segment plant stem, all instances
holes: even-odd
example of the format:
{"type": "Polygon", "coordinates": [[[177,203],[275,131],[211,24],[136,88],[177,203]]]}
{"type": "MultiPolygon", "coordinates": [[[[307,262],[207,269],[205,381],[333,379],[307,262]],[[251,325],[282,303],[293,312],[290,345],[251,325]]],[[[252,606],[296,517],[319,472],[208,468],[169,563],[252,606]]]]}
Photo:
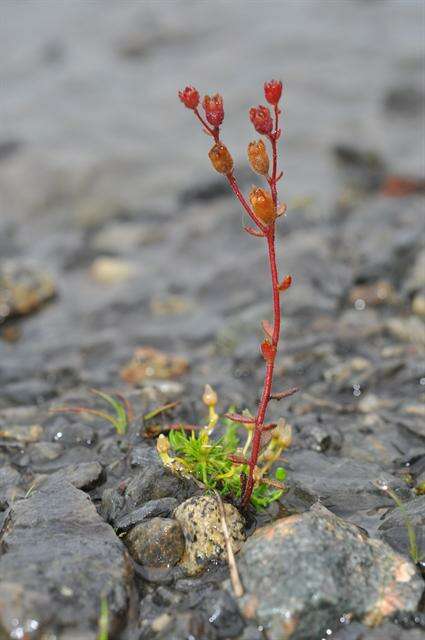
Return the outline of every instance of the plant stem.
{"type": "MultiPolygon", "coordinates": [[[[276,260],[275,241],[275,221],[263,230],[267,243],[272,289],[274,313],[272,343],[274,348],[271,360],[267,363],[262,393],[255,424],[252,442],[251,453],[249,461],[249,472],[241,502],[241,507],[246,507],[250,500],[254,486],[254,472],[260,451],[262,428],[271,394],[275,361],[280,334],[281,316],[280,298],[278,272],[276,260]]],[[[271,176],[269,181],[274,205],[277,209],[277,149],[279,110],[276,104],[274,111],[275,118],[274,125],[274,131],[269,137],[272,148],[273,159],[271,176]]]]}

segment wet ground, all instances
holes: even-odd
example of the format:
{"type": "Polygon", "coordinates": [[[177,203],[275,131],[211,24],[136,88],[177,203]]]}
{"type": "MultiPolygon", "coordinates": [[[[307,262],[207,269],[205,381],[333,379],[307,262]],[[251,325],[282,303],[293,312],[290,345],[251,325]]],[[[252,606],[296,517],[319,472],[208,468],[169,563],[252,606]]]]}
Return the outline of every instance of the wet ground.
{"type": "MultiPolygon", "coordinates": [[[[395,502],[373,484],[380,480],[391,486],[410,508],[419,543],[425,516],[421,493],[425,477],[424,391],[425,314],[423,8],[419,1],[248,3],[143,2],[59,4],[47,1],[28,4],[4,3],[0,28],[0,453],[0,522],[4,520],[0,632],[7,639],[26,619],[28,638],[92,639],[103,582],[117,586],[109,602],[114,622],[109,638],[268,638],[267,632],[238,612],[237,604],[221,587],[227,568],[196,580],[202,597],[191,600],[192,579],[149,572],[123,554],[119,538],[102,521],[116,522],[143,505],[138,498],[117,504],[131,478],[144,501],[189,497],[194,489],[162,476],[150,444],[140,437],[140,421],[121,444],[105,422],[48,414],[53,405],[90,403],[88,388],[118,389],[134,403],[137,415],[171,399],[183,401],[170,419],[199,420],[204,413],[199,399],[206,381],[217,389],[222,411],[232,404],[255,409],[264,371],[258,349],[261,319],[270,316],[270,296],[263,243],[242,232],[242,214],[207,159],[208,141],[176,98],[176,90],[191,82],[202,91],[223,92],[226,114],[223,136],[237,162],[237,173],[245,189],[257,180],[245,165],[245,144],[254,138],[246,109],[262,100],[261,83],[274,75],[284,80],[281,199],[288,203],[288,215],[279,223],[278,254],[282,272],[293,275],[294,285],[284,297],[282,342],[275,388],[300,386],[300,393],[271,408],[271,417],[284,416],[293,427],[294,443],[286,458],[290,491],[281,503],[291,512],[305,511],[315,501],[376,537],[383,537],[400,553],[408,553],[406,526],[382,521],[395,502]],[[122,371],[139,347],[157,349],[179,358],[175,370],[148,371],[144,378],[122,377],[122,371]],[[47,547],[31,548],[35,537],[55,546],[62,533],[69,564],[61,564],[60,543],[50,576],[42,569],[50,595],[38,593],[39,570],[27,567],[32,552],[45,568],[47,547]],[[56,473],[44,487],[22,500],[44,475],[56,473]],[[210,623],[212,602],[223,612],[210,623]],[[61,519],[70,524],[62,532],[55,529],[61,519]],[[87,490],[101,517],[84,498],[87,490]],[[71,591],[57,592],[59,582],[71,591]]],[[[360,622],[334,633],[339,638],[421,637],[424,613],[419,610],[370,633],[360,622]]],[[[168,518],[175,507],[160,505],[151,515],[168,518]]]]}

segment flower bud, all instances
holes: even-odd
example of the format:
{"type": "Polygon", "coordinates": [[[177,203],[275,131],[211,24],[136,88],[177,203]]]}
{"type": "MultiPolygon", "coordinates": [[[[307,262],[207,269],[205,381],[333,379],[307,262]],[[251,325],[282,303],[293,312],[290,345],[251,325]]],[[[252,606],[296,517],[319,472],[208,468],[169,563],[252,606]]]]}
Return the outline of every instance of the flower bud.
{"type": "Polygon", "coordinates": [[[258,133],[266,135],[270,134],[273,128],[273,123],[269,109],[267,107],[260,105],[261,106],[250,108],[249,114],[251,121],[254,127],[258,133]]]}
{"type": "Polygon", "coordinates": [[[256,172],[262,175],[268,175],[269,167],[269,158],[263,141],[259,140],[258,142],[253,142],[249,143],[248,148],[248,158],[251,168],[256,172]]]}
{"type": "Polygon", "coordinates": [[[217,404],[218,400],[217,394],[212,388],[209,384],[205,384],[204,392],[202,398],[204,404],[209,407],[211,406],[215,406],[217,404]]]}
{"type": "Polygon", "coordinates": [[[274,360],[276,352],[276,347],[267,340],[264,340],[261,344],[261,352],[264,359],[268,364],[272,363],[274,360]]]}
{"type": "Polygon", "coordinates": [[[227,148],[224,144],[220,143],[216,143],[211,149],[208,154],[212,164],[215,170],[220,173],[224,174],[228,174],[232,172],[233,166],[233,160],[231,155],[227,148]]]}
{"type": "Polygon", "coordinates": [[[211,97],[207,95],[204,97],[203,104],[207,121],[213,126],[216,127],[220,126],[224,118],[223,100],[220,94],[216,94],[211,97]]]}
{"type": "Polygon", "coordinates": [[[282,81],[271,80],[271,81],[264,83],[264,91],[266,100],[272,105],[277,105],[280,99],[282,92],[282,81]]]}
{"type": "Polygon", "coordinates": [[[290,275],[286,275],[278,286],[279,291],[283,291],[282,292],[286,290],[291,286],[292,282],[292,276],[290,275]]]}
{"type": "Polygon", "coordinates": [[[178,94],[181,101],[187,108],[191,109],[195,109],[199,104],[199,93],[194,87],[188,86],[182,91],[179,91],[178,94]]]}
{"type": "Polygon", "coordinates": [[[249,196],[252,208],[257,217],[265,224],[271,224],[276,218],[276,212],[271,194],[263,188],[254,188],[251,191],[249,196]]]}

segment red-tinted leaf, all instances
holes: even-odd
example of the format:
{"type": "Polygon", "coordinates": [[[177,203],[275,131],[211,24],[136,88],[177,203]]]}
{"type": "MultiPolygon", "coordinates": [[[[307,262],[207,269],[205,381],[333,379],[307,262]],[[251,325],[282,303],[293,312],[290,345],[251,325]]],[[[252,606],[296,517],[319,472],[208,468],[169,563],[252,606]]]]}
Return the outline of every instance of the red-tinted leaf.
{"type": "Polygon", "coordinates": [[[230,461],[235,464],[242,464],[246,465],[249,464],[249,461],[243,456],[235,454],[230,454],[227,456],[230,461]]]}
{"type": "Polygon", "coordinates": [[[255,418],[243,416],[244,415],[233,413],[227,413],[226,412],[225,417],[235,422],[246,424],[254,424],[255,422],[255,418]]]}
{"type": "Polygon", "coordinates": [[[271,340],[273,336],[273,328],[269,321],[268,320],[264,320],[261,322],[262,326],[262,327],[267,337],[268,336],[271,340]]]}
{"type": "Polygon", "coordinates": [[[294,394],[299,391],[299,387],[294,387],[287,390],[280,392],[270,394],[270,398],[276,400],[280,400],[293,395],[294,394]]]}
{"type": "Polygon", "coordinates": [[[246,232],[255,237],[264,237],[264,235],[261,231],[257,230],[254,228],[249,226],[245,226],[244,229],[246,232]]]}

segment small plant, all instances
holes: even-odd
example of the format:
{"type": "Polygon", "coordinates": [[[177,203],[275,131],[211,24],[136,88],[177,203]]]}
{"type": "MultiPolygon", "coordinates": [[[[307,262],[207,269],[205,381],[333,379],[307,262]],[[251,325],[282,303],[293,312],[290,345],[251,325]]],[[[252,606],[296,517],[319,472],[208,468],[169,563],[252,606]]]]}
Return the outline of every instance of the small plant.
{"type": "MultiPolygon", "coordinates": [[[[278,151],[277,144],[280,137],[279,118],[281,112],[279,105],[282,93],[282,82],[273,80],[264,84],[264,96],[271,108],[261,105],[250,109],[249,116],[255,130],[270,143],[272,155],[271,163],[263,139],[249,143],[247,152],[249,163],[252,169],[266,180],[269,188],[253,187],[249,195],[249,204],[243,195],[233,172],[233,158],[221,139],[221,127],[224,117],[223,99],[221,95],[205,96],[202,102],[204,116],[199,112],[200,98],[199,92],[193,87],[188,86],[178,94],[185,107],[192,111],[202,126],[205,133],[213,139],[214,143],[209,152],[209,158],[215,170],[224,175],[232,191],[255,226],[244,226],[245,231],[256,238],[264,238],[267,246],[273,299],[273,324],[264,319],[262,326],[265,336],[260,348],[266,367],[262,394],[255,418],[249,418],[252,429],[249,460],[243,466],[248,472],[246,477],[242,471],[241,479],[243,486],[241,498],[241,506],[246,507],[250,500],[256,483],[255,475],[265,436],[269,430],[274,430],[277,424],[265,424],[265,417],[270,399],[279,400],[294,393],[297,389],[276,393],[272,392],[273,375],[280,334],[281,320],[281,295],[291,286],[292,278],[289,274],[280,280],[278,274],[275,245],[275,226],[277,218],[285,213],[287,205],[278,203],[277,184],[283,174],[278,169],[278,151]]],[[[233,420],[242,424],[247,424],[246,420],[241,420],[235,415],[233,420]]]]}
{"type": "Polygon", "coordinates": [[[378,481],[374,482],[375,486],[388,495],[392,499],[399,510],[403,518],[407,532],[409,548],[409,554],[413,562],[416,564],[420,563],[423,559],[424,555],[418,547],[415,528],[407,510],[403,502],[396,493],[385,482],[378,481]]]}
{"type": "Polygon", "coordinates": [[[109,628],[109,610],[107,598],[103,596],[100,603],[100,612],[98,622],[98,631],[97,640],[108,640],[109,636],[108,630],[109,628]]]}
{"type": "Polygon", "coordinates": [[[91,393],[99,397],[113,408],[115,413],[111,414],[103,410],[87,407],[71,407],[65,406],[52,408],[51,413],[62,413],[85,414],[92,415],[107,421],[112,424],[119,436],[124,436],[127,432],[129,425],[134,420],[133,410],[131,405],[121,394],[115,393],[116,398],[108,394],[95,389],[90,389],[91,393]]]}
{"type": "MultiPolygon", "coordinates": [[[[203,427],[186,431],[183,424],[181,430],[171,429],[167,438],[163,433],[157,439],[157,449],[164,465],[176,473],[185,477],[194,477],[206,490],[217,490],[222,495],[240,499],[243,491],[242,477],[246,476],[249,466],[249,461],[246,457],[253,435],[253,421],[248,411],[243,414],[244,423],[233,419],[236,414],[232,413],[226,414],[221,422],[215,409],[217,401],[217,394],[207,385],[202,399],[209,409],[208,423],[203,427]],[[245,429],[245,439],[239,435],[240,423],[245,429]],[[223,429],[223,436],[215,436],[220,425],[223,429]]],[[[256,509],[265,508],[272,502],[280,498],[285,488],[282,483],[286,474],[282,466],[275,471],[275,479],[266,477],[272,466],[280,457],[283,451],[289,446],[291,439],[291,430],[282,420],[276,427],[265,434],[262,450],[253,473],[254,485],[250,500],[256,509]]]]}

